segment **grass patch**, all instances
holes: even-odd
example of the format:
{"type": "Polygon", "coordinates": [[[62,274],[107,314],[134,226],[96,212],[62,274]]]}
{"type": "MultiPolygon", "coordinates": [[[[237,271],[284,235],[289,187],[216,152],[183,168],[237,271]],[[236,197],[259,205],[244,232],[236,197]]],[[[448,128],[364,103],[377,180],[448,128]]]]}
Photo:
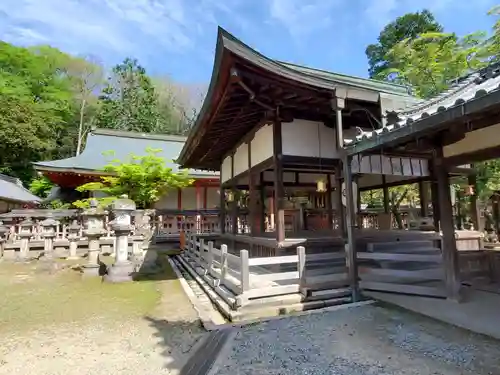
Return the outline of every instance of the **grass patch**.
{"type": "MultiPolygon", "coordinates": [[[[0,264],[0,330],[24,330],[53,324],[82,322],[92,319],[115,319],[125,320],[146,315],[152,312],[160,300],[161,296],[161,290],[158,279],[146,279],[135,282],[116,284],[103,283],[100,278],[83,279],[79,273],[71,269],[62,270],[53,275],[37,272],[36,264],[5,264],[0,264]]],[[[171,270],[165,270],[164,279],[174,277],[171,270]]],[[[178,280],[169,280],[174,283],[178,280]]]]}

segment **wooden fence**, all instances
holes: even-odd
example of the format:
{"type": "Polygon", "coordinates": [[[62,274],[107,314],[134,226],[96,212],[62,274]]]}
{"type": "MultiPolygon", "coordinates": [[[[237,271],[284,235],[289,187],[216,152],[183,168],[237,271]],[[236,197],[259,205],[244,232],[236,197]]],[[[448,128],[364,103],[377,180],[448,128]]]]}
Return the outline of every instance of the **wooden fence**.
{"type": "Polygon", "coordinates": [[[300,293],[305,298],[314,299],[314,292],[328,290],[331,297],[340,298],[350,295],[350,290],[345,263],[345,253],[341,252],[317,254],[306,254],[306,249],[302,246],[297,246],[295,254],[291,255],[263,257],[250,257],[248,250],[239,250],[239,255],[230,254],[227,245],[222,244],[219,249],[214,246],[214,242],[200,236],[189,234],[187,238],[184,257],[196,271],[218,294],[227,303],[235,309],[242,307],[257,299],[281,296],[300,293]]]}

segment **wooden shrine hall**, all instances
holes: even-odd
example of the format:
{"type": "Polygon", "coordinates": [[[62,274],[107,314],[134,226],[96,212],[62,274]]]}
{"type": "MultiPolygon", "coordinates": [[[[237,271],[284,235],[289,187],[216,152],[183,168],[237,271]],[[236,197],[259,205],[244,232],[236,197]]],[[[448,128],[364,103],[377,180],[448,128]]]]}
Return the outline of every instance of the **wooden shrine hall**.
{"type": "MultiPolygon", "coordinates": [[[[277,61],[262,55],[224,30],[219,29],[213,72],[208,92],[197,120],[177,161],[182,167],[220,171],[221,225],[222,233],[215,242],[227,244],[229,252],[248,251],[250,258],[294,254],[300,245],[306,249],[305,275],[321,275],[322,281],[315,285],[316,289],[348,288],[353,301],[360,299],[360,290],[378,290],[458,299],[460,288],[457,248],[452,217],[448,178],[455,173],[472,175],[470,168],[448,168],[447,157],[457,160],[462,148],[468,150],[471,146],[461,146],[466,132],[473,131],[478,116],[451,117],[461,113],[465,106],[472,108],[477,97],[481,98],[490,79],[486,72],[461,79],[457,86],[435,99],[423,101],[412,96],[406,87],[395,84],[348,76],[277,61]],[[359,209],[359,191],[365,188],[430,181],[436,231],[426,231],[360,229],[357,225],[356,213],[359,209]],[[311,254],[324,254],[330,263],[321,261],[306,261],[311,254]],[[458,123],[467,125],[454,127],[458,123]]],[[[478,233],[470,238],[480,247],[478,233]]],[[[468,164],[465,158],[453,166],[468,164]]]]}

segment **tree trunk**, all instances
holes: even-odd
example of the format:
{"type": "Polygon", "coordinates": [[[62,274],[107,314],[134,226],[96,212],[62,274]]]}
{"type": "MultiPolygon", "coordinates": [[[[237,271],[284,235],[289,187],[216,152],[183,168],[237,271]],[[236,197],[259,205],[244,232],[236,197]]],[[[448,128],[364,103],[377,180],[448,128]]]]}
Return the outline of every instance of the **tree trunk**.
{"type": "Polygon", "coordinates": [[[84,113],[86,104],[86,100],[82,99],[80,110],[80,116],[78,132],[77,146],[76,153],[77,157],[81,152],[81,148],[83,137],[83,131],[84,113]]]}

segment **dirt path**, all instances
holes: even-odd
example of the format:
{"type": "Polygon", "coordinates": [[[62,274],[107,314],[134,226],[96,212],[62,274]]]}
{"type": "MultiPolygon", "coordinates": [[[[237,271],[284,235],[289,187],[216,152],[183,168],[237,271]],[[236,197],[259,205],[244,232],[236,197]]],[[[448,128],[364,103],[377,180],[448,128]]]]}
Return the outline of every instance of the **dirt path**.
{"type": "MultiPolygon", "coordinates": [[[[85,304],[100,304],[101,308],[93,307],[79,314],[63,304],[58,311],[52,305],[37,312],[37,303],[32,304],[31,313],[23,312],[23,322],[34,322],[33,326],[23,328],[16,324],[15,310],[4,312],[4,320],[12,325],[3,325],[0,318],[0,375],[28,374],[33,375],[104,375],[115,374],[123,375],[152,374],[157,375],[176,374],[190,354],[191,349],[205,333],[200,327],[196,314],[176,280],[172,278],[154,284],[162,296],[156,308],[147,312],[135,309],[130,305],[141,300],[140,292],[151,293],[147,288],[139,289],[135,286],[123,296],[125,286],[110,286],[111,291],[97,292],[103,294],[98,298],[89,294],[87,302],[84,295],[73,296],[70,292],[63,292],[70,295],[66,300],[66,304],[79,297],[77,305],[79,310],[85,309],[85,304]],[[122,291],[122,298],[118,301],[113,300],[112,293],[122,291]],[[55,318],[40,317],[41,311],[45,314],[53,314],[55,318]],[[64,314],[71,314],[76,317],[74,321],[64,314]],[[64,323],[57,323],[58,318],[64,323]],[[108,304],[115,305],[114,309],[108,304]]],[[[10,291],[10,301],[16,296],[27,294],[10,291]]],[[[64,288],[59,280],[54,287],[59,286],[59,291],[64,288]]],[[[99,290],[99,285],[92,285],[91,291],[99,290]]],[[[30,296],[22,306],[26,309],[24,305],[33,300],[30,296]]],[[[50,299],[44,295],[44,301],[50,299]]],[[[74,287],[81,285],[75,282],[74,287]]]]}
{"type": "Polygon", "coordinates": [[[454,375],[462,374],[493,375],[499,374],[500,364],[500,343],[472,333],[407,313],[374,306],[364,306],[355,308],[299,317],[294,317],[248,326],[239,330],[228,353],[222,353],[217,365],[213,370],[212,375],[250,374],[255,375],[301,374],[314,375],[336,374],[343,375],[454,375]]]}

